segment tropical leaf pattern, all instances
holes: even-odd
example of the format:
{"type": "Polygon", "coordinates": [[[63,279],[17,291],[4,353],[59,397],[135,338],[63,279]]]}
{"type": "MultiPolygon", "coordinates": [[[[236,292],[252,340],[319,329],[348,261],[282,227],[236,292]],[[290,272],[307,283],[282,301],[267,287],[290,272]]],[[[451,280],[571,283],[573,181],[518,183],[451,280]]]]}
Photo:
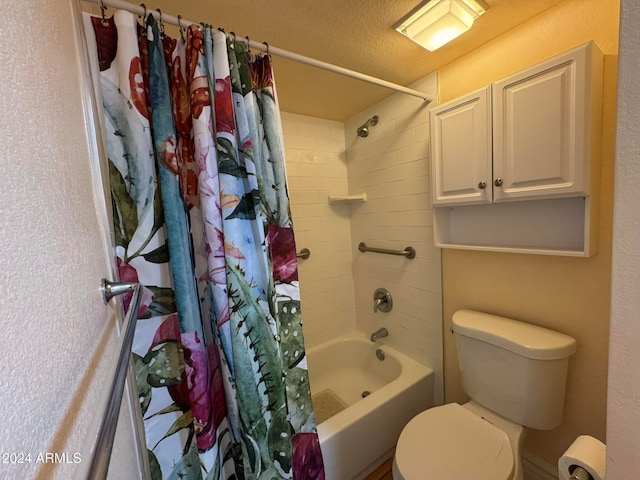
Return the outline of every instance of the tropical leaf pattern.
{"type": "Polygon", "coordinates": [[[99,17],[86,16],[87,34],[92,34],[97,53],[112,202],[114,242],[121,279],[144,284],[133,349],[133,360],[153,479],[299,479],[325,479],[312,405],[303,338],[295,245],[287,191],[283,142],[273,73],[268,55],[251,59],[242,42],[229,41],[222,32],[191,24],[185,42],[162,35],[152,15],[141,26],[129,12],[117,11],[105,26],[99,17]]]}

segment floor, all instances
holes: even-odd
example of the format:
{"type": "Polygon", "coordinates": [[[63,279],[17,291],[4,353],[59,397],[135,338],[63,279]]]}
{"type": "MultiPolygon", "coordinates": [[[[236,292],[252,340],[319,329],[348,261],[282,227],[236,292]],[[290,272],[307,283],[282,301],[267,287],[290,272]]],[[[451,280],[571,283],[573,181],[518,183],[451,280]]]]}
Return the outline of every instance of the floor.
{"type": "Polygon", "coordinates": [[[394,459],[389,459],[368,476],[367,476],[365,480],[393,480],[392,473],[392,460],[394,459]]]}

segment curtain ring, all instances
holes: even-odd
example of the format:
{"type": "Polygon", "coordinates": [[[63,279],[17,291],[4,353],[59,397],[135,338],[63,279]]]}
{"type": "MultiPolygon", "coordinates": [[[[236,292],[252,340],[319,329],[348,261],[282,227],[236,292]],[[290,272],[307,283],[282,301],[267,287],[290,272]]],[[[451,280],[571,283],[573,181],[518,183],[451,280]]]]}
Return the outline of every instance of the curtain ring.
{"type": "Polygon", "coordinates": [[[145,4],[141,3],[140,5],[144,10],[143,16],[137,15],[142,18],[142,24],[140,30],[140,35],[146,37],[147,35],[146,21],[147,13],[147,8],[145,4]]]}
{"type": "Polygon", "coordinates": [[[165,36],[165,26],[162,17],[162,13],[160,8],[156,8],[156,10],[159,14],[159,26],[160,36],[163,37],[165,36]]]}
{"type": "Polygon", "coordinates": [[[219,27],[216,29],[221,32],[226,34],[225,30],[223,29],[225,28],[219,27]]]}
{"type": "Polygon", "coordinates": [[[270,55],[269,46],[269,44],[265,41],[263,42],[262,42],[266,47],[266,54],[269,55],[270,55]]]}
{"type": "Polygon", "coordinates": [[[185,30],[183,26],[181,24],[182,17],[178,13],[177,17],[178,21],[178,25],[181,38],[181,39],[184,44],[185,40],[185,36],[184,34],[185,30]]]}
{"type": "Polygon", "coordinates": [[[247,52],[250,54],[250,38],[247,36],[245,36],[246,43],[245,41],[245,43],[247,52]]]}
{"type": "Polygon", "coordinates": [[[100,7],[102,20],[101,18],[101,24],[104,26],[108,26],[109,24],[108,20],[107,20],[105,15],[105,11],[107,8],[104,4],[103,0],[100,0],[100,7]]]}
{"type": "Polygon", "coordinates": [[[142,16],[143,24],[146,20],[147,14],[147,8],[145,4],[143,3],[140,4],[140,5],[144,10],[144,14],[142,16]]]}
{"type": "Polygon", "coordinates": [[[232,36],[234,44],[236,41],[236,36],[235,32],[231,31],[230,32],[231,37],[232,36]]]}

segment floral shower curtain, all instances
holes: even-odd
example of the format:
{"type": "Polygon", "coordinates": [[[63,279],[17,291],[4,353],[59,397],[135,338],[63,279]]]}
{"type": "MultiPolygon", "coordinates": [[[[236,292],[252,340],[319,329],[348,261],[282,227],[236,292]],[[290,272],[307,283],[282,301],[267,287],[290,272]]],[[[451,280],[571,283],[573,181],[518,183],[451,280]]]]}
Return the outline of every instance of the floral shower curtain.
{"type": "Polygon", "coordinates": [[[243,42],[229,41],[223,33],[191,24],[184,41],[161,34],[152,15],[140,26],[132,13],[118,10],[112,18],[85,16],[85,29],[97,51],[112,200],[116,249],[121,281],[140,281],[145,287],[132,351],[153,479],[325,479],[312,405],[302,331],[295,245],[287,192],[281,126],[269,56],[251,57],[243,42]]]}

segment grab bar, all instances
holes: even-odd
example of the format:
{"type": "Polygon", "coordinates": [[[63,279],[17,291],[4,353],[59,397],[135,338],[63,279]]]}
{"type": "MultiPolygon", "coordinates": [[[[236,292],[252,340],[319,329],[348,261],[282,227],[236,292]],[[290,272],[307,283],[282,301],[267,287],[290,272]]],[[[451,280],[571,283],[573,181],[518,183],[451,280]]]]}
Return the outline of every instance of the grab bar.
{"type": "Polygon", "coordinates": [[[121,337],[116,369],[111,385],[106,408],[97,432],[97,440],[89,469],[86,478],[91,480],[98,479],[106,479],[113,447],[118,418],[122,401],[125,379],[128,369],[140,300],[141,287],[139,283],[125,284],[111,283],[103,279],[103,293],[106,304],[112,294],[118,294],[133,290],[133,295],[122,325],[120,339],[121,337]]]}
{"type": "Polygon", "coordinates": [[[309,249],[305,248],[303,248],[297,253],[296,257],[298,258],[307,259],[309,258],[311,253],[309,249]]]}
{"type": "Polygon", "coordinates": [[[403,251],[397,250],[383,249],[381,248],[367,247],[365,243],[361,242],[358,246],[358,250],[361,252],[370,252],[404,256],[408,259],[412,259],[416,257],[416,252],[414,248],[410,246],[406,247],[403,251]]]}

